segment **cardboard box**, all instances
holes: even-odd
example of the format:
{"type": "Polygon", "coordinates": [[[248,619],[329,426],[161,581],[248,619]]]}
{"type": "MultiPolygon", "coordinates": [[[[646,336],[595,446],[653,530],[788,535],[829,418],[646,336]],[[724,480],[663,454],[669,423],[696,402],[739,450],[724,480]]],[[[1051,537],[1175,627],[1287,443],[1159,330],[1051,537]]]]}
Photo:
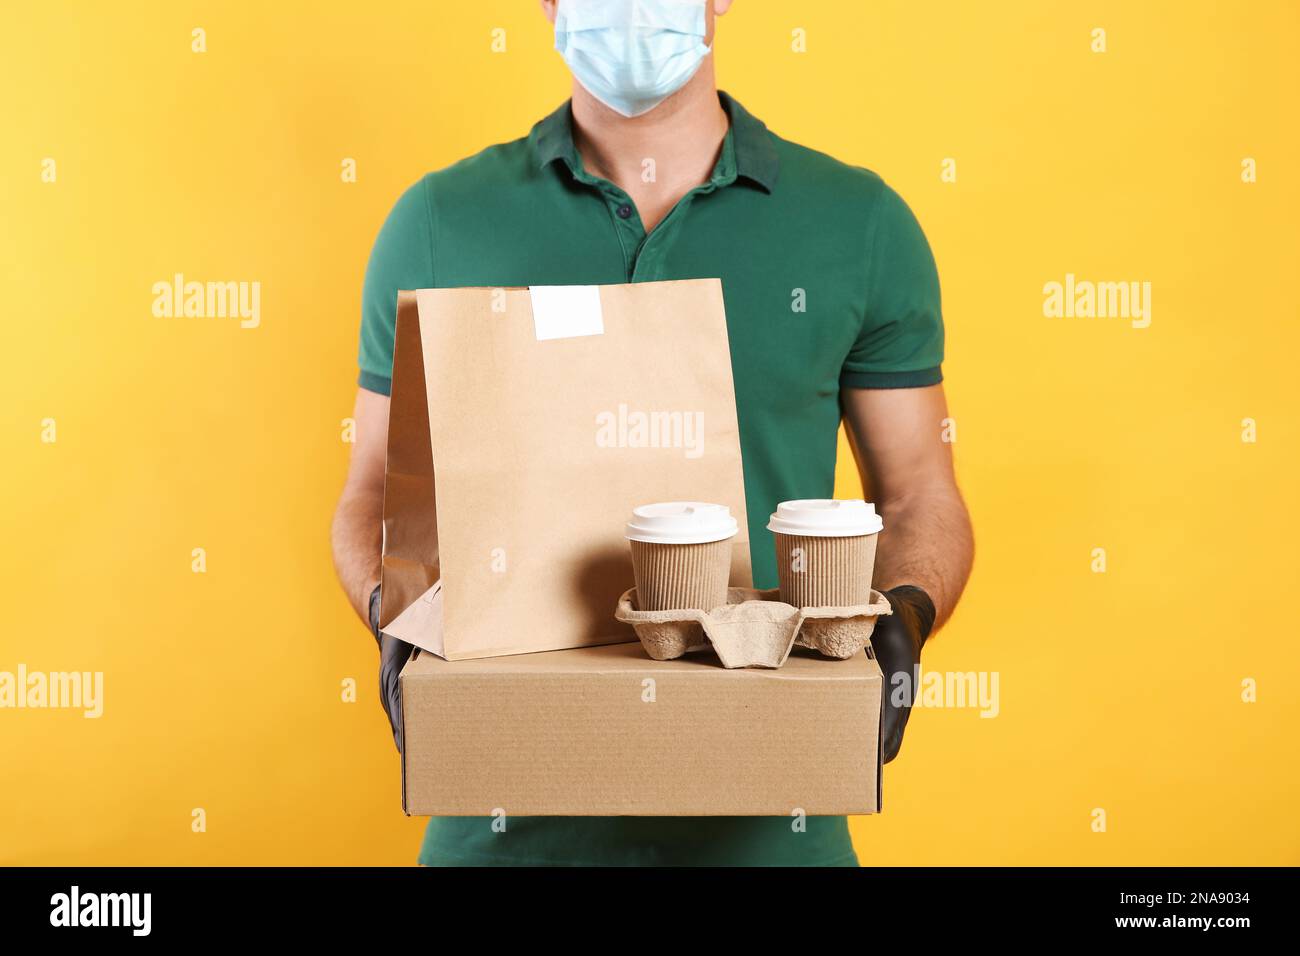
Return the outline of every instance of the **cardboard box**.
{"type": "Polygon", "coordinates": [[[879,728],[883,681],[878,664],[865,652],[847,661],[831,661],[799,648],[779,670],[727,670],[708,652],[662,662],[649,659],[638,643],[451,662],[417,649],[400,675],[406,750],[403,761],[403,804],[408,815],[489,815],[500,809],[510,815],[789,815],[799,808],[811,816],[877,813],[881,804],[879,728]]]}

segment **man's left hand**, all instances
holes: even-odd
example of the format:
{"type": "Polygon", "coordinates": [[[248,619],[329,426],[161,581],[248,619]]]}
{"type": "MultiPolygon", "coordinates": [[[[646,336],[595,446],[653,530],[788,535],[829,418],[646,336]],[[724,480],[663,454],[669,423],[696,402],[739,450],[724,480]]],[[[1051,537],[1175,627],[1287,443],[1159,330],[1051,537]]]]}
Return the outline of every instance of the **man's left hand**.
{"type": "Polygon", "coordinates": [[[934,605],[928,594],[919,587],[905,585],[883,592],[892,607],[892,613],[878,617],[870,639],[873,652],[884,676],[881,726],[880,731],[884,763],[893,760],[900,750],[905,729],[918,689],[915,685],[919,670],[921,650],[932,629],[936,613],[934,605]]]}

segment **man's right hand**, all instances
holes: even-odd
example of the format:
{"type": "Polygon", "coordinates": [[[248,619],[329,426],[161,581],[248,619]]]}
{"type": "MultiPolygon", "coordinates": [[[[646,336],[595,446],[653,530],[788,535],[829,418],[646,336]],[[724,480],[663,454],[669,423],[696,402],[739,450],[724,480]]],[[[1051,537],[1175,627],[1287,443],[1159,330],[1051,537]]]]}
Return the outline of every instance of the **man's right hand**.
{"type": "Polygon", "coordinates": [[[369,605],[369,623],[379,645],[380,653],[379,684],[381,703],[389,720],[397,749],[401,752],[403,748],[403,734],[401,700],[399,676],[413,649],[411,645],[381,632],[379,622],[381,590],[378,584],[371,594],[369,605]]]}

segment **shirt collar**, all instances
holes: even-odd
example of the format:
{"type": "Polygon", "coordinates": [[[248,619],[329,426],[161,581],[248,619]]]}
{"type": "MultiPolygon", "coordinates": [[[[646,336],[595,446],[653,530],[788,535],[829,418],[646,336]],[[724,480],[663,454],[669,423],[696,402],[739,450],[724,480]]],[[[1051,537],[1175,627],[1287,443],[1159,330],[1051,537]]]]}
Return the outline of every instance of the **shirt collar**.
{"type": "Polygon", "coordinates": [[[737,174],[751,180],[770,194],[773,190],[777,177],[779,161],[772,135],[762,121],[752,115],[737,101],[724,92],[719,92],[720,99],[731,120],[731,127],[728,135],[733,139],[737,174]]]}
{"type": "MultiPolygon", "coordinates": [[[[778,157],[770,134],[765,125],[725,92],[719,92],[720,102],[731,120],[719,164],[724,163],[729,152],[734,158],[736,176],[748,179],[770,193],[776,181],[778,169],[778,157]]],[[[581,172],[581,161],[573,140],[571,102],[566,100],[560,107],[533,127],[529,137],[537,165],[543,168],[558,159],[563,160],[573,174],[581,172]]]]}

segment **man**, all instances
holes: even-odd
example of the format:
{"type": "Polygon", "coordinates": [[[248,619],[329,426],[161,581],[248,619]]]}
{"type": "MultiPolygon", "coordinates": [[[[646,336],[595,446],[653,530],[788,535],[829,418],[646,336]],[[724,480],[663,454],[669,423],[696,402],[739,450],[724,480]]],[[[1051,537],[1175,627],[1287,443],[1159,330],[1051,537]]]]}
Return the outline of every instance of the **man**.
{"type": "MultiPolygon", "coordinates": [[[[397,291],[431,287],[596,284],[720,276],[729,327],[756,587],[775,586],[774,548],[764,522],[780,500],[832,496],[838,425],[844,416],[863,478],[884,518],[875,578],[896,612],[878,625],[872,643],[887,678],[882,733],[886,760],[897,754],[909,710],[911,680],[923,641],[952,612],[970,569],[973,540],[940,426],[947,413],[941,383],[943,335],[937,275],[929,247],[909,208],[874,174],[780,139],[715,85],[712,51],[715,18],[730,7],[730,0],[547,0],[541,6],[556,27],[556,44],[574,74],[572,98],[520,140],[496,146],[420,180],[397,202],[375,243],[364,286],[356,447],[333,529],[339,576],[354,606],[381,640],[381,692],[391,719],[397,712],[397,674],[411,648],[377,632],[385,446],[397,291]]],[[[813,817],[799,833],[787,818],[615,818],[513,818],[504,833],[479,818],[432,819],[419,858],[423,864],[729,864],[856,865],[845,817],[813,817]]],[[[484,388],[526,387],[514,382],[491,382],[484,388]]]]}

